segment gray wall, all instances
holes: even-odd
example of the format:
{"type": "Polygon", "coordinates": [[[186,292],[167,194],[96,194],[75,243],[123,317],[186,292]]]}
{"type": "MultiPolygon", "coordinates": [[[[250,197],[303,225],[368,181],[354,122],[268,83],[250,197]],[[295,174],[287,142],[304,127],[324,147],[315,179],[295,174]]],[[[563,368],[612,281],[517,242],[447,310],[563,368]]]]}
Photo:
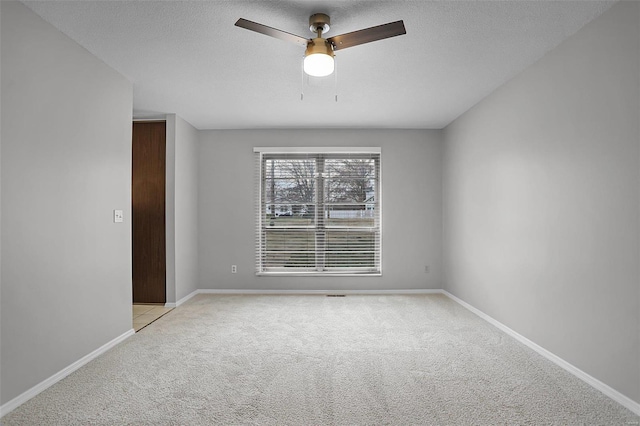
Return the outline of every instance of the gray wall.
{"type": "Polygon", "coordinates": [[[639,149],[640,73],[640,3],[621,1],[516,78],[506,84],[446,128],[443,158],[446,289],[509,327],[634,400],[640,401],[640,348],[639,203],[640,153],[639,149]]]}
{"type": "MultiPolygon", "coordinates": [[[[2,234],[2,192],[1,188],[2,186],[1,182],[2,170],[1,164],[2,162],[1,157],[2,159],[1,151],[2,153],[2,125],[1,127],[2,119],[2,103],[0,100],[0,237],[2,234]]],[[[0,311],[0,407],[2,404],[2,386],[1,382],[2,360],[2,316],[0,311]]],[[[0,239],[0,310],[2,306],[2,271],[1,264],[2,266],[1,243],[1,236],[0,239]]],[[[2,9],[0,6],[0,45],[1,43],[1,35],[2,9]]],[[[0,81],[1,83],[2,77],[2,68],[0,65],[0,81]]],[[[0,63],[1,65],[1,56],[0,58],[0,63]]],[[[0,94],[2,90],[0,87],[0,94]]]]}
{"type": "Polygon", "coordinates": [[[132,84],[19,3],[1,1],[1,48],[2,229],[1,372],[1,403],[3,404],[108,342],[131,329],[131,250],[130,193],[132,84]],[[113,224],[113,209],[124,209],[125,223],[113,224]]]}
{"type": "Polygon", "coordinates": [[[198,289],[198,267],[197,196],[198,145],[199,135],[197,130],[187,122],[175,114],[168,114],[163,118],[166,123],[166,172],[165,199],[166,247],[166,302],[171,306],[185,296],[198,289]]]}
{"type": "Polygon", "coordinates": [[[176,301],[198,289],[198,154],[199,132],[181,117],[175,116],[175,251],[175,281],[176,301]]]}
{"type": "Polygon", "coordinates": [[[176,151],[176,126],[177,116],[174,114],[169,114],[165,116],[166,128],[166,140],[165,177],[165,248],[166,252],[165,257],[165,280],[166,302],[171,305],[175,304],[176,300],[176,249],[175,245],[176,229],[175,213],[176,205],[176,192],[175,183],[176,165],[175,161],[176,151]]]}
{"type": "Polygon", "coordinates": [[[441,142],[439,131],[417,130],[241,130],[235,131],[203,131],[200,136],[199,169],[199,234],[200,289],[293,289],[308,290],[341,289],[425,289],[442,287],[441,266],[442,227],[441,142]],[[382,219],[383,232],[382,277],[256,277],[255,272],[255,233],[254,146],[380,146],[382,150],[382,219]],[[231,264],[239,266],[237,274],[231,274],[231,264]],[[425,273],[425,264],[430,265],[430,273],[425,273]]]}

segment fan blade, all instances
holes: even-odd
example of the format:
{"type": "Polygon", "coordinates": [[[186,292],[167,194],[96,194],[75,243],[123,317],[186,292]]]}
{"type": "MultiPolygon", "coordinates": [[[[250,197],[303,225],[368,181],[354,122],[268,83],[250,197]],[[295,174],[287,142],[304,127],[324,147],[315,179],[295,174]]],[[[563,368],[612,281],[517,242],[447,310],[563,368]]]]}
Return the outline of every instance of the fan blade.
{"type": "Polygon", "coordinates": [[[363,44],[392,37],[407,34],[402,20],[399,21],[393,22],[352,32],[328,38],[327,41],[333,45],[334,50],[338,50],[363,44]]]}
{"type": "Polygon", "coordinates": [[[236,26],[263,34],[286,41],[288,41],[296,43],[306,47],[308,42],[308,39],[280,30],[260,24],[255,22],[241,18],[235,23],[235,27],[236,26]]]}

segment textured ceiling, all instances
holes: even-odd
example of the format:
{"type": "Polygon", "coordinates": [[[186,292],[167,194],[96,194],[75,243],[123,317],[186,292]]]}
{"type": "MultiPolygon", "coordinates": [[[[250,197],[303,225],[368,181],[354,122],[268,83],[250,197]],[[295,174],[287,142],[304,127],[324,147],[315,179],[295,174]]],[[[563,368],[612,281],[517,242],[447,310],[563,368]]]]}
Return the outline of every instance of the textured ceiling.
{"type": "Polygon", "coordinates": [[[26,5],[134,83],[134,117],[144,118],[174,112],[199,129],[290,128],[442,128],[498,87],[523,70],[614,3],[607,1],[424,1],[228,1],[23,1],[26,5]],[[335,78],[303,79],[300,66],[305,48],[233,26],[237,19],[241,17],[306,37],[313,36],[308,28],[308,17],[317,11],[331,15],[331,36],[402,19],[407,31],[405,35],[343,50],[337,52],[337,103],[335,78]]]}

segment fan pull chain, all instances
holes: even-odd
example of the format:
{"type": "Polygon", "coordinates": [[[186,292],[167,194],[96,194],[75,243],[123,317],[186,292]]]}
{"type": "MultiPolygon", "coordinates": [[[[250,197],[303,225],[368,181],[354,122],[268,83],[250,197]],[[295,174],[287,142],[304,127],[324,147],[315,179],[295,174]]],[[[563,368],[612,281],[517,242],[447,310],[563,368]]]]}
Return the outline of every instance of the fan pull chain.
{"type": "Polygon", "coordinates": [[[304,69],[304,57],[303,60],[301,62],[301,89],[300,100],[303,101],[304,99],[304,74],[305,76],[304,69]]]}
{"type": "Polygon", "coordinates": [[[334,86],[335,102],[338,102],[338,68],[337,59],[334,55],[334,86]]]}

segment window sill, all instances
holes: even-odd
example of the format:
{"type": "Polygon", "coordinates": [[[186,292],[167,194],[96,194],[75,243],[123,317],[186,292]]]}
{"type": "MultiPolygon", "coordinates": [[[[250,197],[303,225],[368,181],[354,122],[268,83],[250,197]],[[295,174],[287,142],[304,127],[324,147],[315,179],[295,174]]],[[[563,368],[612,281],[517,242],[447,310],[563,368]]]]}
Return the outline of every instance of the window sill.
{"type": "Polygon", "coordinates": [[[292,276],[299,277],[305,276],[312,277],[378,277],[382,276],[382,272],[353,272],[349,273],[345,272],[282,272],[278,271],[276,272],[257,272],[256,276],[274,276],[283,277],[285,276],[294,277],[292,276]]]}

